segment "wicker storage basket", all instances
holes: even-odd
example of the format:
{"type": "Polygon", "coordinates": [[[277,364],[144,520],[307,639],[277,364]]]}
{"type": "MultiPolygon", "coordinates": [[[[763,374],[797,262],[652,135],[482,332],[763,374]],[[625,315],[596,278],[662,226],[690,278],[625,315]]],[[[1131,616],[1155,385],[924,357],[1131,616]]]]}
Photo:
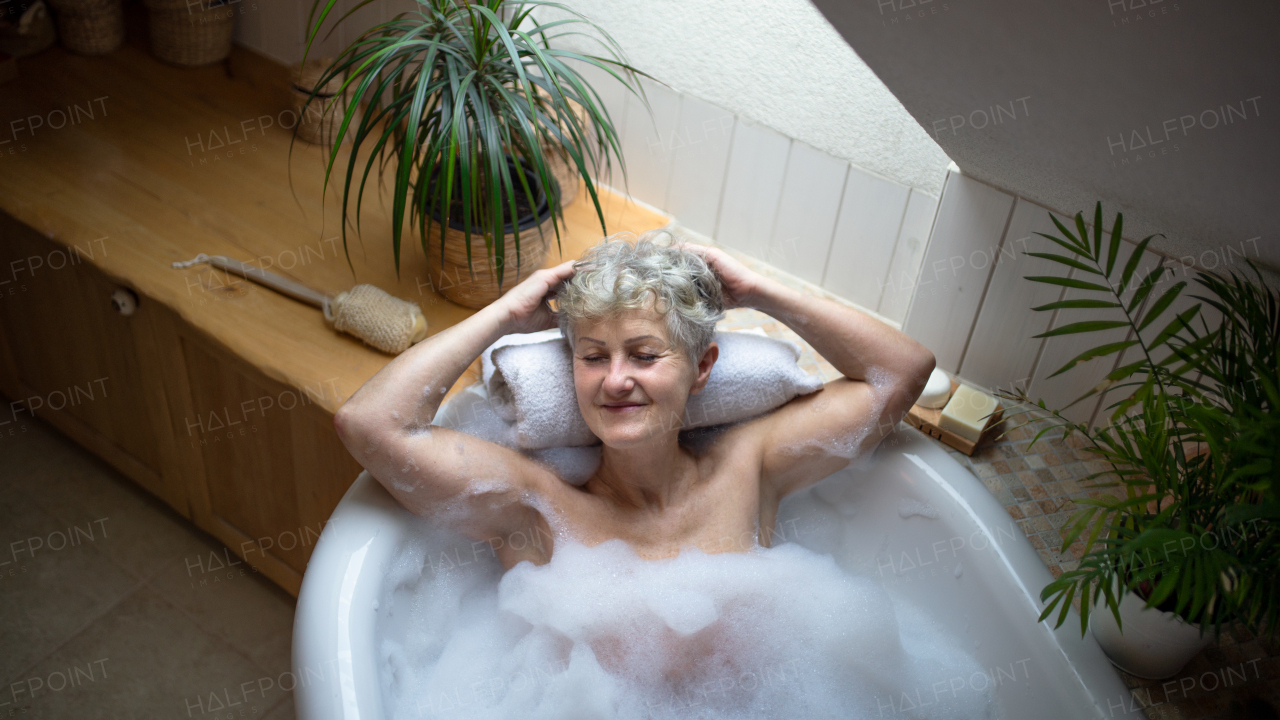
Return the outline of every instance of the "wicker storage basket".
{"type": "MultiPolygon", "coordinates": [[[[342,78],[334,78],[318,91],[304,112],[303,107],[326,70],[332,63],[332,58],[322,58],[293,66],[290,91],[293,99],[293,109],[298,114],[297,136],[310,143],[331,146],[344,117],[352,92],[351,87],[339,97],[338,93],[343,83],[342,78]]],[[[344,139],[344,143],[350,141],[356,127],[353,123],[344,139]]]]}
{"type": "Polygon", "coordinates": [[[153,54],[161,60],[175,65],[192,66],[205,65],[221,61],[229,55],[234,27],[235,9],[223,0],[172,0],[144,0],[150,11],[150,31],[153,54]]]}
{"type": "Polygon", "coordinates": [[[549,215],[539,224],[532,224],[520,232],[519,272],[517,272],[515,241],[517,232],[509,232],[503,238],[506,262],[500,292],[494,263],[490,261],[483,235],[476,233],[471,234],[472,264],[468,270],[465,235],[461,229],[453,227],[445,228],[445,244],[443,265],[441,260],[440,225],[431,219],[427,247],[428,277],[433,287],[448,299],[469,308],[481,308],[492,302],[542,267],[556,233],[549,215]]]}
{"type": "Polygon", "coordinates": [[[98,55],[115,51],[124,41],[124,20],[121,0],[58,0],[52,3],[56,12],[58,34],[64,47],[72,52],[84,55],[98,55]]]}
{"type": "Polygon", "coordinates": [[[57,34],[52,12],[44,0],[35,0],[23,6],[19,4],[0,12],[1,15],[12,13],[12,19],[0,21],[0,55],[5,56],[10,73],[16,73],[16,62],[12,59],[26,57],[44,50],[57,42],[57,34]]]}

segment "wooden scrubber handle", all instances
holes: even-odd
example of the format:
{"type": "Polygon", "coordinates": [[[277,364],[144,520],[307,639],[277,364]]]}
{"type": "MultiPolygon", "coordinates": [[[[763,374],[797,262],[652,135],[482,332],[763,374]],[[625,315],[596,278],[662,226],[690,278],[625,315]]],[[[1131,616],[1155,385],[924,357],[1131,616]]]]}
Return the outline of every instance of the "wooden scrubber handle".
{"type": "Polygon", "coordinates": [[[319,308],[323,308],[327,300],[326,296],[301,284],[240,261],[220,255],[209,256],[202,253],[190,261],[173,263],[174,268],[184,268],[203,262],[240,275],[255,282],[276,290],[286,295],[319,308]]]}

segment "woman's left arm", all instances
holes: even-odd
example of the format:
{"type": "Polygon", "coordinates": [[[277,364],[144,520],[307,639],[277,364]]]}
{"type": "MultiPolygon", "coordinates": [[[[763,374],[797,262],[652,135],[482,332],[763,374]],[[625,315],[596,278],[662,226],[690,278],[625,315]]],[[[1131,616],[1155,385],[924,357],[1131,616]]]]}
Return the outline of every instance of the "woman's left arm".
{"type": "Polygon", "coordinates": [[[917,399],[936,363],[933,355],[927,348],[903,333],[870,316],[834,301],[805,294],[750,270],[717,248],[698,248],[721,277],[731,304],[758,309],[787,324],[845,377],[829,382],[820,392],[797,398],[753,424],[761,450],[762,480],[777,490],[780,498],[845,467],[855,457],[870,450],[892,431],[917,399]]]}
{"type": "Polygon", "coordinates": [[[749,306],[762,311],[785,323],[846,378],[867,383],[892,394],[886,401],[905,412],[917,398],[935,365],[935,358],[927,348],[900,331],[860,311],[829,299],[808,295],[760,275],[757,290],[748,300],[749,306]]]}

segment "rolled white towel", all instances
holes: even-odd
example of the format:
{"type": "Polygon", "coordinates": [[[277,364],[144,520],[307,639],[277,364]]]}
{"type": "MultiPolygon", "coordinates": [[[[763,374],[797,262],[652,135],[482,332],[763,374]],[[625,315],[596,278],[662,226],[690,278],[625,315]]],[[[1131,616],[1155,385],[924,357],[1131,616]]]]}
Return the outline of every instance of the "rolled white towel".
{"type": "MultiPolygon", "coordinates": [[[[547,330],[531,333],[516,333],[504,335],[481,353],[482,379],[481,383],[488,387],[495,368],[492,361],[492,354],[496,349],[510,345],[536,343],[564,337],[558,328],[552,328],[547,330]]],[[[515,421],[513,417],[508,421],[515,421]]]]}
{"type": "Polygon", "coordinates": [[[686,409],[683,426],[687,428],[705,427],[738,421],[759,415],[779,407],[799,395],[807,395],[822,388],[822,377],[805,372],[796,364],[802,351],[795,343],[746,332],[721,332],[714,337],[721,351],[707,384],[701,392],[690,397],[686,409]]]}
{"type": "Polygon", "coordinates": [[[481,385],[474,385],[467,388],[451,399],[438,412],[433,424],[450,428],[521,452],[526,456],[547,466],[561,478],[572,485],[582,485],[594,474],[601,460],[601,446],[560,447],[536,450],[521,450],[517,445],[515,435],[515,425],[503,420],[495,413],[486,388],[481,385]]]}
{"type": "Polygon", "coordinates": [[[491,355],[495,369],[488,382],[489,399],[497,415],[513,424],[517,447],[530,450],[591,445],[599,441],[585,422],[578,408],[572,370],[573,355],[567,341],[562,336],[550,340],[528,343],[510,343],[495,349],[491,355]]]}
{"type": "MultiPolygon", "coordinates": [[[[521,344],[509,342],[493,349],[491,356],[494,369],[486,383],[495,415],[514,422],[515,442],[522,450],[591,445],[598,442],[578,410],[572,372],[572,352],[562,336],[551,340],[521,344]]],[[[817,391],[823,384],[821,377],[804,372],[797,364],[801,349],[793,343],[760,336],[754,333],[722,332],[714,337],[721,350],[705,389],[689,398],[682,425],[684,429],[718,425],[747,419],[781,406],[796,396],[817,391]]]]}
{"type": "Polygon", "coordinates": [[[446,427],[514,449],[518,449],[514,424],[504,420],[495,413],[487,391],[482,385],[472,385],[459,393],[442,406],[433,420],[433,424],[446,427]]]}

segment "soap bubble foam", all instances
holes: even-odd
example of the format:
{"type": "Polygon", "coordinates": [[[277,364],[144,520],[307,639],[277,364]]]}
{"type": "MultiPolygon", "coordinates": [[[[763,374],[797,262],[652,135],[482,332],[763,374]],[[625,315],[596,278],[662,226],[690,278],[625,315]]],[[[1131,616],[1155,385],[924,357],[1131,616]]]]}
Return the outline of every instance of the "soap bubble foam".
{"type": "Polygon", "coordinates": [[[939,515],[938,511],[929,504],[908,498],[905,498],[900,502],[898,510],[899,516],[904,519],[914,516],[918,516],[930,519],[937,519],[939,515]]]}
{"type": "Polygon", "coordinates": [[[383,694],[391,718],[544,718],[557,720],[579,718],[985,718],[998,717],[990,689],[946,692],[949,680],[983,672],[952,635],[913,606],[890,595],[871,578],[846,572],[831,557],[790,542],[744,553],[707,554],[692,548],[669,560],[644,561],[621,539],[589,547],[558,538],[550,564],[520,563],[506,573],[484,544],[423,524],[400,550],[386,577],[380,618],[383,694]]]}

